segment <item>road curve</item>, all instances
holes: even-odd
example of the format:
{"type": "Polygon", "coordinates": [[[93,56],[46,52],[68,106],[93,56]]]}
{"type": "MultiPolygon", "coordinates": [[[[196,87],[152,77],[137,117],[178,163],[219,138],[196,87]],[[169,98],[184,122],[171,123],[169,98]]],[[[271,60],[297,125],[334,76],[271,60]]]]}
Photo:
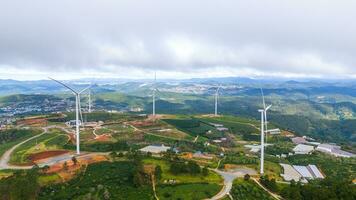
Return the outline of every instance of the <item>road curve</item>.
{"type": "Polygon", "coordinates": [[[229,196],[231,199],[230,194],[229,194],[232,188],[233,182],[239,175],[235,174],[237,173],[230,172],[226,172],[215,169],[212,171],[214,171],[223,177],[224,181],[224,185],[221,191],[213,197],[209,199],[212,200],[217,200],[221,199],[226,196],[229,196]]]}
{"type": "Polygon", "coordinates": [[[0,159],[0,170],[3,169],[29,169],[33,167],[34,166],[21,166],[9,165],[9,163],[10,157],[14,150],[18,147],[27,142],[43,135],[48,132],[48,128],[46,127],[47,128],[43,128],[43,132],[40,134],[36,135],[21,142],[15,145],[5,152],[0,159]]]}

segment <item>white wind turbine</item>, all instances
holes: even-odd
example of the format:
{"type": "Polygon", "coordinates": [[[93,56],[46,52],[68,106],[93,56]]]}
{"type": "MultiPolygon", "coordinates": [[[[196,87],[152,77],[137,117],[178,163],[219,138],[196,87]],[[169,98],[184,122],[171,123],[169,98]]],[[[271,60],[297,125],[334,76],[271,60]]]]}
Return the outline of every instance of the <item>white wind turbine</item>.
{"type": "Polygon", "coordinates": [[[265,135],[266,139],[266,144],[267,142],[267,136],[269,135],[267,135],[269,131],[268,128],[267,112],[272,105],[270,105],[267,107],[266,108],[264,93],[262,88],[260,88],[263,102],[263,109],[265,110],[264,115],[264,125],[266,136],[265,135]]]}
{"type": "Polygon", "coordinates": [[[218,114],[218,105],[219,95],[219,91],[221,87],[220,85],[216,90],[215,93],[215,111],[214,115],[217,116],[218,114]]]}
{"type": "Polygon", "coordinates": [[[271,105],[269,105],[269,106],[263,109],[261,109],[257,110],[261,113],[261,145],[261,149],[260,154],[261,152],[260,161],[260,174],[263,175],[264,173],[264,146],[265,148],[264,140],[264,136],[265,132],[267,133],[265,129],[265,117],[267,112],[271,107],[271,105]]]}
{"type": "Polygon", "coordinates": [[[91,103],[91,91],[89,88],[88,93],[88,112],[91,113],[92,104],[91,103]]]}
{"type": "Polygon", "coordinates": [[[80,102],[80,94],[82,93],[91,87],[92,86],[89,86],[78,92],[71,88],[65,84],[59,81],[52,78],[49,78],[52,80],[60,84],[68,89],[72,91],[75,96],[76,102],[76,152],[79,156],[80,152],[80,147],[79,132],[79,128],[80,124],[79,119],[79,114],[80,116],[82,121],[81,105],[80,102]]]}

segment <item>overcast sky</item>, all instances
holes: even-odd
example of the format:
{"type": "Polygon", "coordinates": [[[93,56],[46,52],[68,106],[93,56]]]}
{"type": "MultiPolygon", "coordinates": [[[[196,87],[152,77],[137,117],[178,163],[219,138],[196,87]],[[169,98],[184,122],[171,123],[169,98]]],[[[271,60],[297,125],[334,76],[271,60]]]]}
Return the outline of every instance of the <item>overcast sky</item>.
{"type": "Polygon", "coordinates": [[[356,78],[356,1],[347,0],[321,1],[305,0],[277,0],[273,1],[249,0],[218,0],[214,1],[204,0],[89,0],[59,0],[55,1],[43,0],[20,1],[16,0],[0,0],[0,78],[27,79],[44,79],[48,76],[64,79],[90,77],[102,78],[107,77],[138,78],[149,78],[157,70],[158,77],[169,78],[243,76],[255,77],[260,76],[309,77],[337,78],[346,77],[356,78]]]}

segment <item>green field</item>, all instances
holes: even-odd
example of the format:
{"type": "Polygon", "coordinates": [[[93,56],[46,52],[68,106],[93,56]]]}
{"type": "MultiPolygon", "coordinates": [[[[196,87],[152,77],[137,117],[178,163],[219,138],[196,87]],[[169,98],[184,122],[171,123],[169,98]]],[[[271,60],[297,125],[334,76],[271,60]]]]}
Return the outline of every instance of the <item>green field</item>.
{"type": "Polygon", "coordinates": [[[142,161],[146,164],[153,164],[161,167],[162,171],[162,175],[161,182],[162,184],[164,180],[175,180],[179,183],[200,183],[202,182],[215,183],[219,184],[222,183],[222,178],[217,174],[213,172],[209,171],[209,172],[208,176],[198,175],[182,174],[176,175],[172,174],[169,170],[170,167],[168,162],[167,161],[158,159],[150,158],[151,159],[146,159],[142,161]]]}

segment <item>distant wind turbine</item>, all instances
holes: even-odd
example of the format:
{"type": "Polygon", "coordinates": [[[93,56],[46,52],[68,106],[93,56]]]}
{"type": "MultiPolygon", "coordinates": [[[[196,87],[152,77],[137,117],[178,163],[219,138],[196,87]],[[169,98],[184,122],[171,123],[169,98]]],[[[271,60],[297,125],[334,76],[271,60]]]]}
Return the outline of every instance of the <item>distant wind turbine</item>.
{"type": "Polygon", "coordinates": [[[76,152],[79,156],[80,152],[79,127],[80,124],[79,121],[79,113],[82,121],[83,121],[81,110],[80,98],[80,94],[82,93],[91,87],[92,86],[89,86],[78,92],[73,89],[65,84],[59,81],[52,78],[48,78],[60,84],[68,89],[72,91],[75,96],[76,102],[76,152]]]}
{"type": "Polygon", "coordinates": [[[219,91],[221,87],[220,85],[216,90],[215,93],[215,111],[214,115],[217,116],[218,114],[218,105],[219,95],[219,91]]]}
{"type": "Polygon", "coordinates": [[[91,100],[91,91],[89,88],[88,93],[88,112],[91,113],[91,107],[92,109],[91,100]]]}
{"type": "Polygon", "coordinates": [[[272,105],[269,105],[267,110],[266,106],[265,99],[263,90],[264,89],[260,88],[262,97],[263,105],[263,109],[265,110],[264,115],[264,125],[266,136],[265,135],[266,139],[266,144],[267,142],[268,131],[268,124],[267,115],[267,111],[272,105]]]}

